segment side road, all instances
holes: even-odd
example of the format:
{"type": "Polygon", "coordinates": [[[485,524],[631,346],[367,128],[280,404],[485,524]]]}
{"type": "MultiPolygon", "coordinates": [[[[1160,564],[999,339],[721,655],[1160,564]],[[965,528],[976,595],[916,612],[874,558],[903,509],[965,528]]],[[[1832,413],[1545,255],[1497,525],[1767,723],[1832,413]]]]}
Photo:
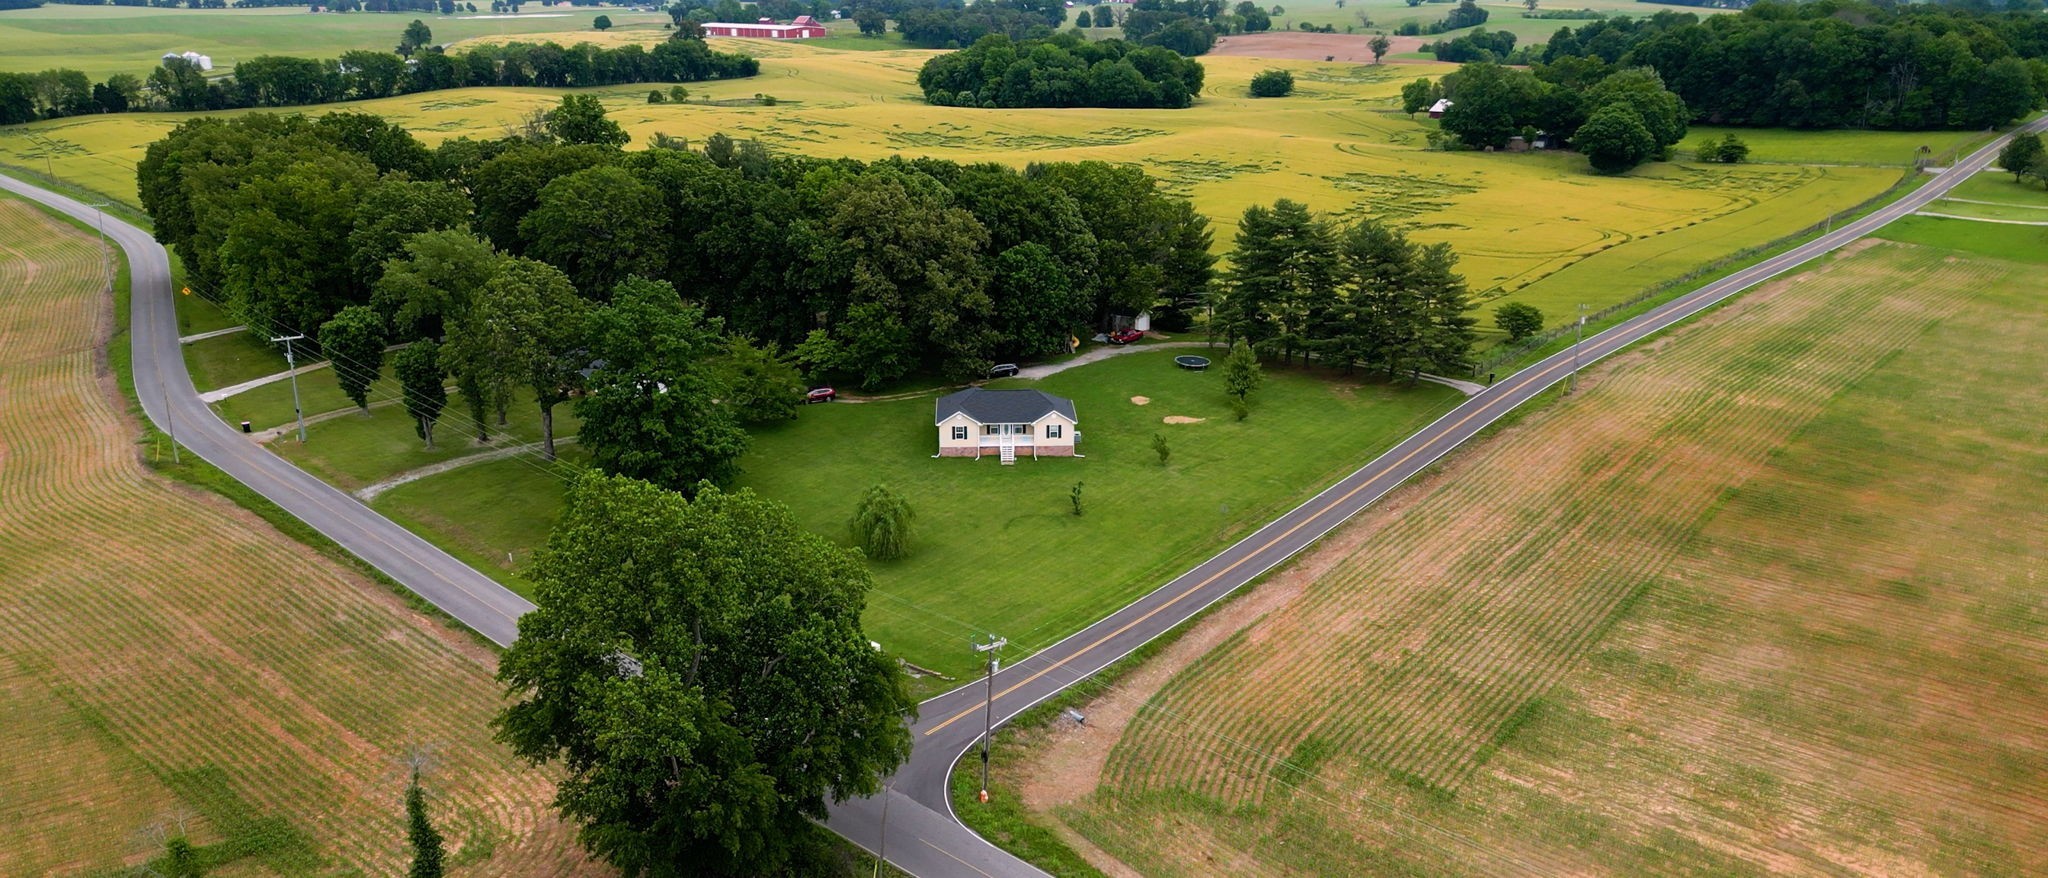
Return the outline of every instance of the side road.
{"type": "MultiPolygon", "coordinates": [[[[516,636],[516,621],[532,604],[347,495],[263,449],[219,419],[195,391],[179,343],[168,255],[148,232],[108,215],[104,220],[105,233],[126,255],[131,277],[131,341],[136,395],[150,421],[160,430],[175,435],[178,443],[303,521],[377,569],[498,644],[509,645],[516,636]]],[[[0,187],[92,224],[97,219],[94,207],[1,175],[0,187]]]]}
{"type": "MultiPolygon", "coordinates": [[[[1292,511],[1127,607],[995,675],[992,714],[999,724],[1114,662],[1291,557],[1519,405],[1591,363],[1926,206],[1991,161],[2010,135],[1995,140],[1901,200],[1819,238],[1637,316],[1499,382],[1292,511]]],[[[179,349],[167,255],[147,232],[108,217],[107,232],[126,253],[132,276],[132,336],[136,391],[150,420],[191,450],[452,615],[502,645],[516,637],[516,619],[532,605],[348,496],[250,443],[213,415],[194,390],[179,349]]],[[[967,830],[954,816],[947,792],[950,769],[978,739],[983,687],[979,680],[924,702],[913,730],[914,752],[883,794],[832,806],[827,826],[920,878],[966,875],[1007,878],[1045,874],[967,830]]],[[[96,219],[93,207],[0,175],[1,187],[86,221],[96,219]]],[[[2027,128],[2048,128],[2048,118],[2027,128]]]]}

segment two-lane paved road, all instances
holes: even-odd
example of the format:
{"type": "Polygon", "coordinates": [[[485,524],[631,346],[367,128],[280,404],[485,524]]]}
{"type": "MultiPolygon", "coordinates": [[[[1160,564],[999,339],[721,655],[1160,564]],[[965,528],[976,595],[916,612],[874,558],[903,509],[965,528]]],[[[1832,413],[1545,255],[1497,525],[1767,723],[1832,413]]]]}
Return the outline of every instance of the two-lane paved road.
{"type": "MultiPolygon", "coordinates": [[[[533,604],[347,495],[263,449],[212,413],[192,385],[179,340],[168,255],[148,232],[109,216],[104,221],[105,234],[125,253],[131,275],[131,343],[135,391],[149,420],[159,429],[175,435],[180,445],[249,487],[404,586],[502,646],[516,638],[516,620],[533,604]]],[[[1,175],[0,187],[92,224],[98,220],[94,207],[1,175]]]]}
{"type": "MultiPolygon", "coordinates": [[[[516,618],[532,605],[353,499],[250,443],[211,413],[193,389],[178,346],[168,261],[162,248],[141,229],[107,218],[107,234],[126,252],[133,278],[133,338],[136,390],[150,419],[188,448],[447,612],[502,645],[514,639],[516,618]]],[[[1004,670],[995,677],[993,715],[999,724],[1115,661],[1294,555],[1519,405],[1564,379],[1573,368],[1574,352],[1568,349],[1499,382],[1279,519],[1125,608],[1004,670]]],[[[954,819],[947,797],[947,774],[981,734],[982,684],[978,680],[922,704],[912,757],[893,779],[891,793],[833,806],[829,827],[919,878],[950,876],[1026,878],[1044,873],[988,844],[954,819]]],[[[1723,279],[1588,339],[1575,350],[1579,365],[1590,364],[1768,279],[1832,251],[1928,204],[1991,161],[2006,139],[1999,138],[1905,198],[1832,233],[1723,279]]],[[[96,217],[92,207],[0,175],[0,186],[90,222],[96,217]]]]}
{"type": "MultiPolygon", "coordinates": [[[[992,715],[998,725],[1112,663],[1292,557],[1526,401],[1568,378],[1576,363],[1581,368],[1674,325],[1741,292],[1828,253],[1934,201],[1971,174],[1989,165],[2006,138],[1999,138],[1902,199],[1815,240],[1705,286],[1603,332],[1500,381],[1297,508],[1181,576],[1095,624],[997,673],[992,715]]],[[[889,798],[887,856],[897,865],[918,876],[984,875],[993,878],[1024,878],[1044,873],[997,852],[973,833],[962,833],[952,815],[947,779],[955,762],[976,745],[983,730],[984,685],[978,680],[925,702],[913,727],[916,743],[911,761],[898,771],[889,798]]],[[[828,825],[869,850],[880,849],[882,810],[878,798],[835,806],[828,825]]],[[[2030,127],[2048,127],[2047,119],[2030,127]]]]}

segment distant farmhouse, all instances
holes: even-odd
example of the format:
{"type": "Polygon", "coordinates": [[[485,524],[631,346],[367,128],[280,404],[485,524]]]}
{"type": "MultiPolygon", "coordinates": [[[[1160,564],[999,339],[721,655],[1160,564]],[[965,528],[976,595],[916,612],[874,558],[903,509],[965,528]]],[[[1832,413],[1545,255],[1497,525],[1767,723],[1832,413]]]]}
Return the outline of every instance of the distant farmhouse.
{"type": "Polygon", "coordinates": [[[1428,117],[1434,119],[1441,119],[1449,109],[1455,102],[1448,99],[1439,99],[1428,108],[1428,117]]]}
{"type": "Polygon", "coordinates": [[[755,38],[786,40],[820,38],[828,35],[828,30],[812,16],[804,15],[796,17],[791,24],[776,24],[773,19],[764,17],[752,24],[715,22],[702,24],[705,36],[755,38]]]}
{"type": "Polygon", "coordinates": [[[939,456],[977,458],[987,454],[998,455],[1003,464],[1012,464],[1018,455],[1070,457],[1075,455],[1077,417],[1071,400],[1035,390],[991,390],[971,388],[938,398],[935,405],[935,421],[939,442],[939,456]]]}

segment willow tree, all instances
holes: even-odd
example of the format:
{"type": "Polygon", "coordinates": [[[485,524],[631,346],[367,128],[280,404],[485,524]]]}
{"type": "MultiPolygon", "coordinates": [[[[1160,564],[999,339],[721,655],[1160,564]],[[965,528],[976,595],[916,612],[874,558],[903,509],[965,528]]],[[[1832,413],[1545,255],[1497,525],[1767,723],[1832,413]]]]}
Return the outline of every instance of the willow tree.
{"type": "Polygon", "coordinates": [[[849,525],[853,541],[865,551],[868,557],[877,560],[895,560],[908,555],[911,526],[915,514],[906,499],[886,486],[878,484],[870,488],[857,506],[849,525]]]}

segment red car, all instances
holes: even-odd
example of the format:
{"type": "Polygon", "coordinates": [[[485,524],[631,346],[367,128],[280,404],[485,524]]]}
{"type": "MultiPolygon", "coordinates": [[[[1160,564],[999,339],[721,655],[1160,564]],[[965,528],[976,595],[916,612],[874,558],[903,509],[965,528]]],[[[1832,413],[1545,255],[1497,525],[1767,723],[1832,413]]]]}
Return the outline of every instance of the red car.
{"type": "Polygon", "coordinates": [[[805,404],[831,402],[836,400],[836,389],[829,387],[819,387],[808,390],[805,397],[805,404]]]}
{"type": "Polygon", "coordinates": [[[1135,329],[1127,328],[1112,332],[1108,337],[1111,343],[1121,345],[1131,344],[1143,338],[1144,333],[1135,329]]]}

